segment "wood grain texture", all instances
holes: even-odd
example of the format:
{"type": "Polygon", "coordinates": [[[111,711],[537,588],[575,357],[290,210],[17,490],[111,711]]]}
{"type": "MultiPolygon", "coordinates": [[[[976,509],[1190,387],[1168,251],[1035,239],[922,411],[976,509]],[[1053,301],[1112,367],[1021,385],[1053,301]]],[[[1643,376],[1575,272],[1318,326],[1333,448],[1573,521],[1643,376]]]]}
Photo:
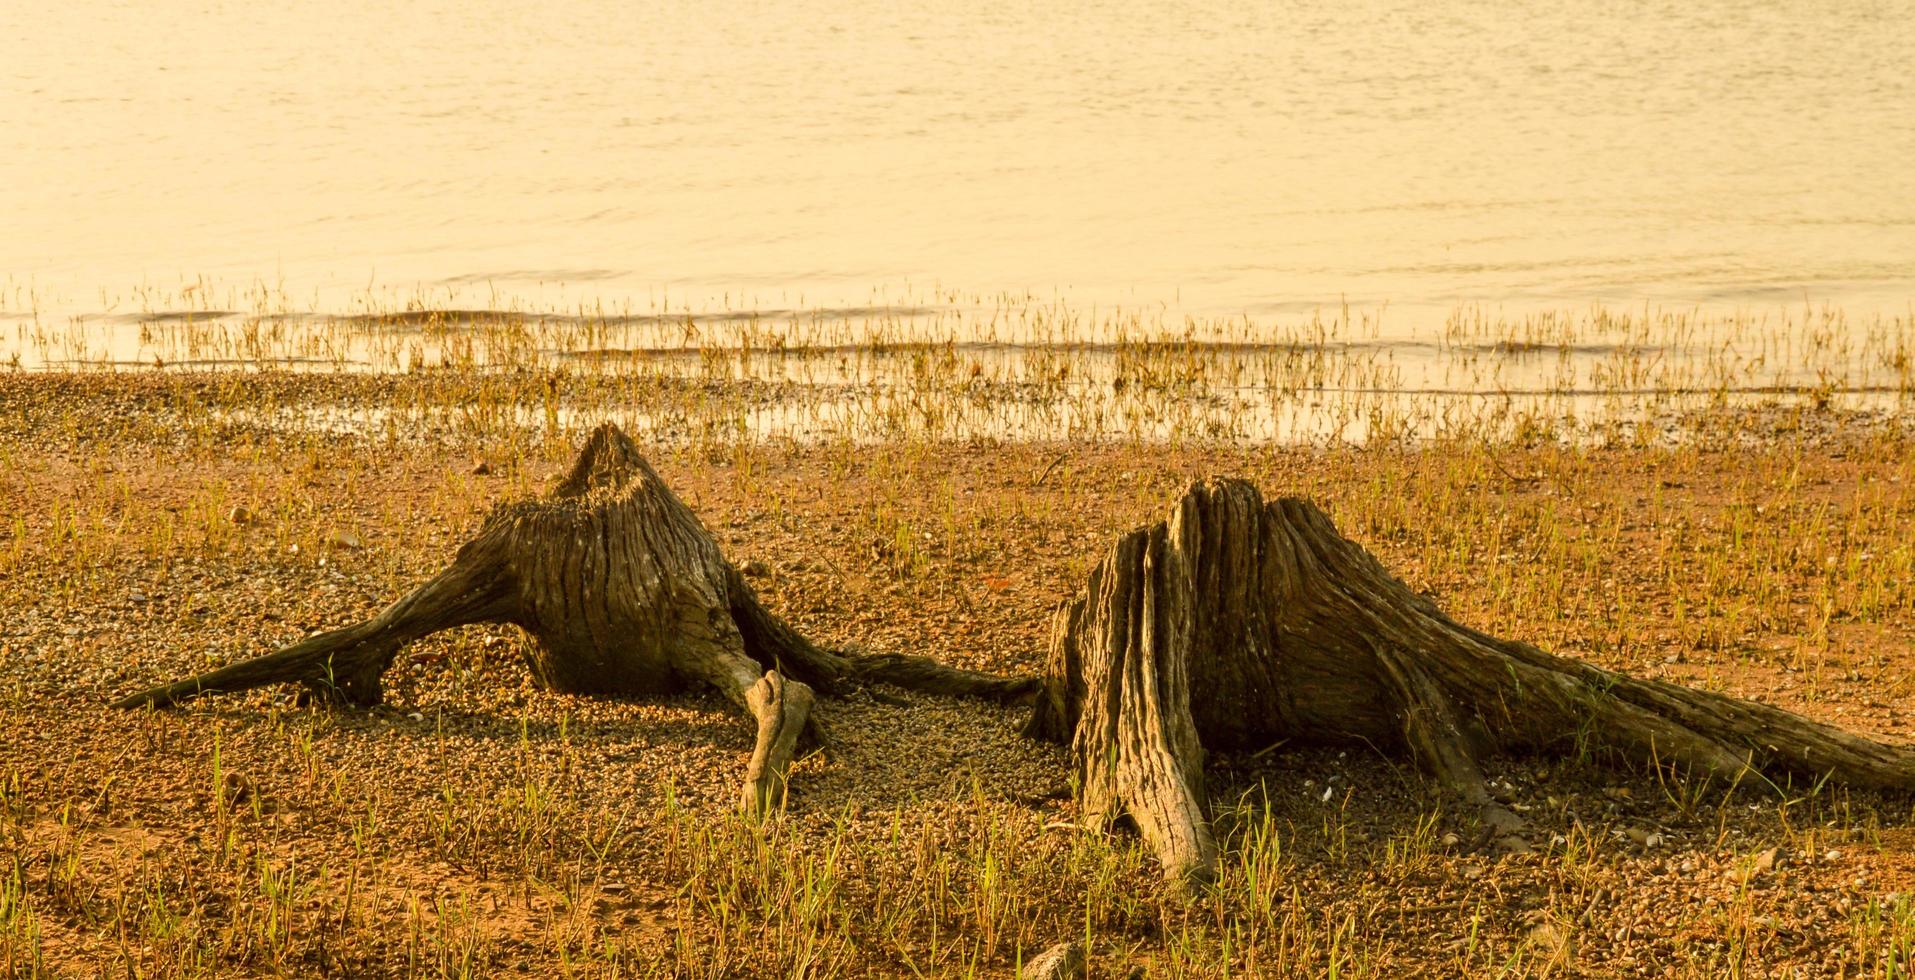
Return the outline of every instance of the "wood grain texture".
{"type": "Polygon", "coordinates": [[[1202,767],[1205,749],[1254,750],[1287,740],[1361,744],[1405,754],[1481,817],[1487,836],[1508,838],[1522,823],[1490,797],[1479,764],[1489,753],[1574,753],[1665,766],[1682,774],[1805,785],[1825,778],[1864,787],[1915,787],[1915,751],[1872,741],[1776,708],[1602,669],[1464,627],[1393,577],[1363,548],[1340,535],[1324,512],[1300,498],[1265,501],[1254,486],[1238,480],[1215,480],[1191,485],[1163,522],[1125,534],[1091,573],[1083,590],[1056,613],[1050,656],[1026,732],[1070,745],[1086,819],[1103,824],[1125,816],[1135,822],[1173,880],[1202,881],[1214,871],[1215,849],[1204,814],[1202,767]]]}
{"type": "Polygon", "coordinates": [[[441,630],[477,622],[513,622],[529,634],[528,668],[540,685],[584,694],[651,695],[703,684],[717,689],[759,723],[759,739],[747,778],[744,805],[762,813],[783,800],[786,771],[800,738],[819,734],[811,707],[815,692],[833,693],[855,684],[888,683],[919,691],[1005,700],[1027,698],[1036,691],[1036,678],[1007,678],[951,668],[924,657],[895,654],[852,656],[817,646],[766,608],[690,509],[672,492],[626,435],[609,423],[593,431],[569,473],[543,498],[499,505],[445,570],[368,621],[304,639],[276,652],[121,698],[115,707],[166,707],[207,695],[294,681],[323,701],[364,706],[382,701],[381,678],[405,643],[441,630]]]}

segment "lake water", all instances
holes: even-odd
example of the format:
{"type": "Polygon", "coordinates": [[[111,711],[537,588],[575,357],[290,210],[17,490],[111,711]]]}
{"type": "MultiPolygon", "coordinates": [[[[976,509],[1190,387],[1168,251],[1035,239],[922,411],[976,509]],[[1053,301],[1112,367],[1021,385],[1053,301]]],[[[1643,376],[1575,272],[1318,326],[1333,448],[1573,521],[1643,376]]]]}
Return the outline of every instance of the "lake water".
{"type": "Polygon", "coordinates": [[[0,214],[5,313],[131,314],[181,305],[182,286],[239,296],[257,282],[302,308],[348,313],[374,293],[480,307],[815,308],[1026,292],[1079,304],[1274,318],[1347,302],[1413,324],[1467,303],[1514,311],[1609,304],[1756,309],[1810,303],[1906,316],[1915,293],[1915,15],[1908,2],[1379,0],[1303,4],[1222,2],[938,3],[809,0],[769,3],[286,0],[276,3],[73,0],[0,5],[9,50],[0,69],[0,214]]]}

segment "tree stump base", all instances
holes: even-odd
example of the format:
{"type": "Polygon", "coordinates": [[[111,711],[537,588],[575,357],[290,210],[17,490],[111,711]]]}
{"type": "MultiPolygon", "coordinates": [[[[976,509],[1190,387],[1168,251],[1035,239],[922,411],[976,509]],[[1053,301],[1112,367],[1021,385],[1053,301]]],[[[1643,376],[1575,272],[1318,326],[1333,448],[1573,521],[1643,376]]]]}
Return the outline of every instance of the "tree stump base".
{"type": "Polygon", "coordinates": [[[758,722],[758,736],[741,798],[746,809],[765,814],[783,804],[789,765],[802,736],[815,733],[814,693],[837,693],[854,684],[883,682],[922,691],[1013,701],[1029,698],[1035,679],[997,677],[948,667],[927,658],[899,655],[849,656],[817,646],[768,611],[690,509],[672,493],[626,435],[608,423],[592,433],[569,474],[543,499],[498,506],[446,570],[366,622],[316,635],[274,653],[124,697],[115,707],[169,706],[209,694],[240,691],[283,682],[302,683],[310,697],[329,703],[368,706],[383,700],[382,677],[403,645],[440,630],[480,622],[513,622],[531,635],[527,666],[539,684],[559,691],[606,695],[656,695],[699,685],[714,687],[758,722]]]}
{"type": "Polygon", "coordinates": [[[1125,534],[1091,573],[1083,591],[1056,611],[1047,670],[1026,733],[1070,745],[1085,820],[1101,826],[1127,815],[1175,882],[1200,883],[1215,873],[1217,847],[1206,817],[1203,772],[1204,749],[1254,751],[1284,740],[1348,743],[1406,755],[1476,814],[1494,837],[1518,833],[1522,821],[1493,800],[1478,765],[1489,754],[1579,752],[1734,780],[1833,780],[1863,787],[1915,787],[1915,751],[1877,743],[1773,707],[1601,669],[1463,627],[1392,576],[1365,549],[1343,537],[1318,507],[1295,497],[1266,502],[1254,486],[1239,480],[1213,480],[1190,487],[1163,522],[1125,534]]]}

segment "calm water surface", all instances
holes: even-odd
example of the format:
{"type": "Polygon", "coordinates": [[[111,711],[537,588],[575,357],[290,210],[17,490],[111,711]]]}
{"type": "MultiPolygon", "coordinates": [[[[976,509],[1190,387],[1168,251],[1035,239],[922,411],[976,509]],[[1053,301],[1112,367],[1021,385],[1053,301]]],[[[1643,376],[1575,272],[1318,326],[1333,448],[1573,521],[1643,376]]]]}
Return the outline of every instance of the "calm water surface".
{"type": "Polygon", "coordinates": [[[134,287],[266,281],[318,309],[345,310],[371,286],[494,306],[605,300],[702,307],[850,304],[947,288],[1058,293],[1076,302],[1271,316],[1346,301],[1412,319],[1474,302],[1512,310],[1608,303],[1761,308],[1808,302],[1905,315],[1915,291],[1915,14],[1909,3],[1358,0],[1340,3],[889,3],[819,0],[758,3],[289,0],[274,3],[79,0],[1,5],[0,119],[10,146],[0,157],[0,282],[11,276],[6,311],[127,312],[146,302],[134,287]]]}

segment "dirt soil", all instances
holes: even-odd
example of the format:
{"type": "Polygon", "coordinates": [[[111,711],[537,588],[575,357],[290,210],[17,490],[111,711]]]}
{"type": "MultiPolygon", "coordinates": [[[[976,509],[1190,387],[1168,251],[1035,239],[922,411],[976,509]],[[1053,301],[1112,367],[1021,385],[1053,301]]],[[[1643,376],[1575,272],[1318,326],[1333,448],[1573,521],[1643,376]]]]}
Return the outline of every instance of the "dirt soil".
{"type": "MultiPolygon", "coordinates": [[[[442,975],[1010,975],[1018,960],[1064,938],[1090,939],[1093,976],[1265,975],[1898,976],[1915,965],[1915,817],[1908,798],[1816,785],[1732,790],[1650,771],[1611,770],[1585,755],[1498,761],[1493,778],[1534,829],[1530,853],[1492,853],[1399,762],[1355,746],[1288,746],[1212,760],[1211,793],[1228,851],[1215,895],[1167,895],[1134,840],[1076,826],[1062,749],[1019,737],[1024,710],[881,690],[824,703],[832,750],[797,763],[788,812],[759,829],[733,814],[753,728],[713,693],[642,703],[550,694],[529,681],[514,627],[464,628],[415,644],[388,677],[387,706],[363,712],[296,707],[288,689],[209,699],[176,711],[109,711],[107,700],[365,617],[441,567],[492,504],[539,491],[568,461],[575,439],[167,432],[134,385],[94,381],[95,426],[36,424],[70,389],[15,377],[1,386],[0,554],[0,972],[23,976],[442,975]]],[[[1734,446],[1576,449],[1548,446],[1384,451],[1102,444],[658,447],[652,461],[779,613],[821,643],[924,654],[982,671],[1036,672],[1053,613],[1119,531],[1157,519],[1189,480],[1224,473],[1318,500],[1347,533],[1462,622],[1614,668],[1754,697],[1886,740],[1909,741],[1915,640],[1910,442],[1867,419],[1803,426],[1747,417],[1734,446]]]]}

